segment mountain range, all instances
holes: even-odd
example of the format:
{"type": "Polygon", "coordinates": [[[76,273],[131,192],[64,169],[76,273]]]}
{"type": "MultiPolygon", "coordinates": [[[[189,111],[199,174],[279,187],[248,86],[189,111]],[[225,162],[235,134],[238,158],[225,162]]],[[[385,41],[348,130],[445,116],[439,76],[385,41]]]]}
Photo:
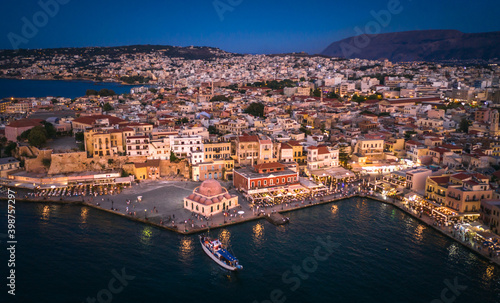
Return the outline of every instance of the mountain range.
{"type": "Polygon", "coordinates": [[[500,58],[500,31],[495,32],[475,33],[465,33],[455,30],[421,30],[419,31],[411,31],[369,35],[363,35],[347,38],[330,44],[321,54],[333,57],[371,59],[369,60],[388,59],[394,62],[419,61],[447,61],[484,60],[488,60],[496,58],[500,58]]]}

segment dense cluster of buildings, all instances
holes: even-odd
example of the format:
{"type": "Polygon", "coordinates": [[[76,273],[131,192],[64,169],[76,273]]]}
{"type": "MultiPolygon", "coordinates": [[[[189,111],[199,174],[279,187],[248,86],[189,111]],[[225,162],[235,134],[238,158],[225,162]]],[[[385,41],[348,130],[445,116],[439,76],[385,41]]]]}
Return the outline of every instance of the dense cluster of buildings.
{"type": "MultiPolygon", "coordinates": [[[[110,79],[125,75],[145,75],[158,85],[152,87],[134,88],[130,94],[110,96],[87,96],[74,99],[60,98],[35,98],[4,100],[0,109],[5,117],[5,137],[10,141],[26,144],[19,135],[44,121],[31,117],[41,112],[47,113],[65,111],[73,114],[46,120],[59,131],[83,137],[81,148],[87,158],[111,164],[106,169],[114,170],[113,159],[122,159],[133,166],[131,172],[138,180],[162,178],[172,162],[185,161],[190,180],[201,181],[214,179],[233,180],[233,186],[249,195],[295,188],[308,181],[326,187],[356,177],[376,176],[378,180],[372,181],[373,189],[383,193],[404,196],[410,194],[440,205],[459,215],[484,218],[498,232],[500,199],[498,193],[500,177],[499,82],[500,68],[494,64],[483,66],[444,66],[433,63],[392,63],[387,61],[351,60],[303,56],[224,56],[210,61],[163,58],[157,54],[136,54],[134,58],[111,64],[112,68],[99,71],[110,79]]],[[[206,207],[232,201],[224,189],[205,183],[208,187],[201,187],[185,202],[187,208],[202,209],[204,214],[217,212],[206,207]]],[[[40,73],[52,65],[46,63],[42,71],[34,67],[21,72],[40,73]]],[[[72,72],[57,66],[64,75],[72,72]]]]}

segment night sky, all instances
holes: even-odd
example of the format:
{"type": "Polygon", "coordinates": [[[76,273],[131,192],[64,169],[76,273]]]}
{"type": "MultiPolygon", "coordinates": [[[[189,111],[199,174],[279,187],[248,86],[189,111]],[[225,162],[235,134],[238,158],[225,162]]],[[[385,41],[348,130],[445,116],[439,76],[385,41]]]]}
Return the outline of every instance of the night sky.
{"type": "MultiPolygon", "coordinates": [[[[332,42],[355,35],[355,26],[363,30],[368,23],[376,19],[369,12],[387,9],[389,3],[396,0],[324,1],[318,0],[302,1],[226,0],[150,1],[110,0],[57,0],[67,3],[59,5],[59,11],[45,19],[38,1],[16,0],[2,0],[0,15],[0,49],[13,49],[12,37],[16,37],[17,48],[38,48],[129,45],[134,44],[156,44],[182,46],[209,46],[218,47],[226,51],[244,53],[320,52],[332,42]],[[23,17],[32,22],[34,17],[38,17],[36,34],[23,35],[23,17]]],[[[400,13],[392,14],[390,22],[385,26],[381,26],[381,33],[429,29],[456,29],[467,33],[494,31],[500,31],[500,6],[498,0],[441,0],[400,0],[400,13]]],[[[56,0],[40,0],[47,3],[56,0]]]]}

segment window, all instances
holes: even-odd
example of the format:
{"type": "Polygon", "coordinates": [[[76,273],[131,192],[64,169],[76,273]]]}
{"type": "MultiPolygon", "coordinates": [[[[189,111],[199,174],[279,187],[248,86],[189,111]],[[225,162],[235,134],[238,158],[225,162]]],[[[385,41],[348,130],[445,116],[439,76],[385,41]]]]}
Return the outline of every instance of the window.
{"type": "Polygon", "coordinates": [[[267,180],[264,180],[264,185],[267,185],[267,180]]]}

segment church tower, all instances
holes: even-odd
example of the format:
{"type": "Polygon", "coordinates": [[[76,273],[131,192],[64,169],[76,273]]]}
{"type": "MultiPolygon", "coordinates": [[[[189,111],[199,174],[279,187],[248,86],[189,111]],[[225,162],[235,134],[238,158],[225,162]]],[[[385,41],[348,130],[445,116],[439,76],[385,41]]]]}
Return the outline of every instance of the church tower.
{"type": "Polygon", "coordinates": [[[499,134],[499,114],[498,110],[493,110],[490,115],[490,134],[494,136],[498,136],[499,134]]]}

